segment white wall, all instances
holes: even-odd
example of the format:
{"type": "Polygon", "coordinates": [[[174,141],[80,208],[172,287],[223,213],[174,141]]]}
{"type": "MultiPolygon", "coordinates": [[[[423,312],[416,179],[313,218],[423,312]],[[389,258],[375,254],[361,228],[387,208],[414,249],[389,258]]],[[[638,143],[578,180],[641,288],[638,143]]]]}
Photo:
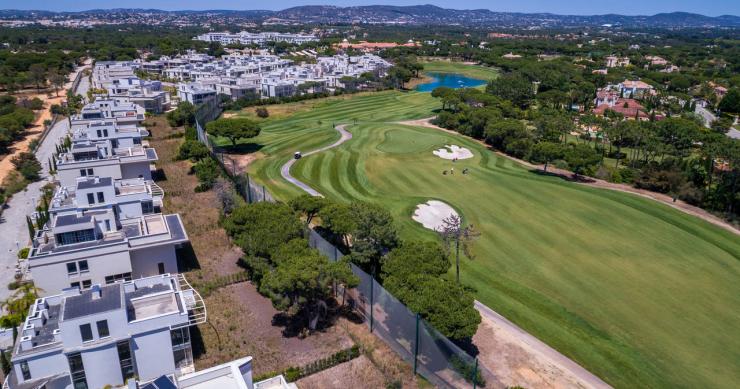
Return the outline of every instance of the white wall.
{"type": "MultiPolygon", "coordinates": [[[[85,371],[88,388],[102,388],[108,385],[118,386],[124,383],[122,378],[117,350],[116,343],[112,343],[103,347],[88,351],[86,351],[81,354],[85,371]]],[[[95,327],[94,321],[91,326],[95,327]]]]}
{"type": "Polygon", "coordinates": [[[125,179],[132,178],[137,178],[141,175],[145,180],[150,180],[152,179],[149,160],[144,162],[121,164],[121,177],[125,179]]]}
{"type": "Polygon", "coordinates": [[[35,285],[41,289],[40,295],[46,296],[58,294],[62,289],[69,288],[72,282],[81,282],[84,280],[91,280],[92,284],[105,284],[105,277],[111,275],[132,272],[131,260],[127,249],[127,244],[122,244],[123,251],[110,252],[100,255],[94,255],[101,250],[90,250],[78,252],[73,261],[88,260],[89,271],[78,275],[68,276],[66,263],[71,261],[59,261],[54,263],[44,264],[38,264],[36,259],[31,260],[31,272],[35,285]]]}
{"type": "Polygon", "coordinates": [[[165,245],[163,246],[152,247],[134,251],[131,251],[131,256],[132,278],[140,278],[159,274],[158,269],[158,263],[162,262],[165,266],[165,273],[177,273],[178,271],[176,254],[174,245],[165,245]]]}
{"type": "Polygon", "coordinates": [[[136,367],[139,379],[143,381],[155,379],[162,375],[174,373],[175,369],[170,332],[168,328],[155,332],[132,337],[132,350],[136,363],[136,367]]]}
{"type": "MultiPolygon", "coordinates": [[[[59,351],[55,352],[57,353],[33,357],[26,359],[31,375],[31,380],[61,373],[69,372],[69,367],[66,356],[59,351]]],[[[19,382],[23,382],[23,377],[19,362],[14,362],[13,367],[19,382]]]]}
{"type": "Polygon", "coordinates": [[[81,177],[80,170],[84,168],[93,168],[93,175],[96,175],[100,177],[110,177],[115,180],[121,178],[121,168],[118,161],[114,160],[107,164],[100,164],[100,162],[76,163],[69,165],[58,165],[58,169],[57,178],[62,186],[75,187],[77,178],[81,177]]]}

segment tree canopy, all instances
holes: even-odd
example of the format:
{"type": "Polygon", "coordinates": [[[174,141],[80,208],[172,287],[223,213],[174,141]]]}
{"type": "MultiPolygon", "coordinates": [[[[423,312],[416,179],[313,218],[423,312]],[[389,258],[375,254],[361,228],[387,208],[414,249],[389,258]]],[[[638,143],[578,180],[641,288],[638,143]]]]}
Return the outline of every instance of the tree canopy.
{"type": "Polygon", "coordinates": [[[208,133],[214,136],[224,137],[230,140],[233,146],[236,146],[237,140],[252,138],[258,136],[261,130],[260,125],[251,119],[243,118],[238,118],[226,119],[223,118],[210,122],[205,126],[208,133]]]}

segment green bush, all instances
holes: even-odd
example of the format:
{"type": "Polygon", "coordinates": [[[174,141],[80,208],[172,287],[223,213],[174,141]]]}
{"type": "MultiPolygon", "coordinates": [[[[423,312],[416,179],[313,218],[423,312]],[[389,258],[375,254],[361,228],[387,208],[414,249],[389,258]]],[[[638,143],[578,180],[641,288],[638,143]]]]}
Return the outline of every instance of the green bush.
{"type": "Polygon", "coordinates": [[[480,387],[484,387],[486,383],[485,379],[482,376],[480,369],[476,369],[476,366],[474,362],[467,362],[462,358],[456,355],[454,355],[449,359],[453,369],[461,375],[467,381],[475,384],[480,387]]]}
{"type": "Polygon", "coordinates": [[[195,173],[200,183],[200,185],[196,188],[196,192],[202,192],[211,189],[220,175],[220,167],[216,161],[212,158],[206,158],[197,163],[194,167],[195,173]]]}
{"type": "Polygon", "coordinates": [[[191,126],[187,126],[185,129],[185,133],[184,135],[186,140],[194,140],[194,141],[198,139],[197,134],[197,130],[195,127],[191,126]]]}
{"type": "Polygon", "coordinates": [[[191,161],[196,162],[209,157],[210,153],[208,149],[205,145],[200,142],[196,140],[188,140],[190,139],[184,141],[180,146],[178,150],[177,159],[180,160],[190,159],[191,161]]]}
{"type": "Polygon", "coordinates": [[[285,370],[283,374],[287,382],[293,382],[301,378],[301,371],[299,368],[295,367],[289,367],[289,368],[285,370]]]}
{"type": "Polygon", "coordinates": [[[29,247],[24,247],[18,251],[17,257],[20,259],[27,259],[30,251],[29,247]]]}
{"type": "Polygon", "coordinates": [[[13,158],[10,160],[15,167],[26,180],[33,181],[40,179],[40,172],[42,168],[40,162],[36,158],[34,154],[29,152],[24,152],[13,158]]]}

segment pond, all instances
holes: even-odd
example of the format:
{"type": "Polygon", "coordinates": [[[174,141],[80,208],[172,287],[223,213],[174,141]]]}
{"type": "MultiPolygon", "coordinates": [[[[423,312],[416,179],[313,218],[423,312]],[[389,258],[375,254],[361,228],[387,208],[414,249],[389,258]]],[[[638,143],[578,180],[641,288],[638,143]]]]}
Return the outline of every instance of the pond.
{"type": "Polygon", "coordinates": [[[425,74],[433,79],[431,82],[418,85],[416,88],[417,91],[426,92],[432,92],[436,87],[463,88],[471,88],[486,84],[486,81],[465,76],[461,74],[453,73],[443,73],[431,72],[425,74]]]}

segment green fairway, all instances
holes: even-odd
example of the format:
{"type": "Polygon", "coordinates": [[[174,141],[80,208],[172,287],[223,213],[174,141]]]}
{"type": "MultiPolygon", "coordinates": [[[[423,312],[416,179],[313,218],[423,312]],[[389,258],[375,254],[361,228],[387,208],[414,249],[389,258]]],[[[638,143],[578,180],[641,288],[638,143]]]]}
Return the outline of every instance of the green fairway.
{"type": "Polygon", "coordinates": [[[447,73],[454,73],[461,74],[465,76],[488,81],[498,76],[498,71],[494,68],[482,66],[465,64],[461,62],[439,61],[431,61],[429,62],[424,62],[424,72],[447,73]]]}
{"type": "Polygon", "coordinates": [[[340,147],[301,159],[291,173],[330,198],[343,201],[362,200],[380,203],[392,211],[404,238],[436,239],[435,235],[410,219],[416,204],[435,198],[451,204],[482,234],[474,245],[475,259],[462,262],[461,281],[477,289],[476,298],[617,387],[694,387],[733,388],[740,380],[740,239],[731,233],[659,203],[633,195],[587,187],[531,172],[464,137],[431,129],[398,125],[391,122],[432,116],[439,103],[425,93],[385,92],[317,103],[309,110],[297,110],[289,116],[263,121],[263,132],[256,140],[265,156],[250,167],[251,176],[266,185],[277,197],[286,200],[302,192],[280,178],[280,166],[299,150],[304,152],[335,141],[340,136],[331,128],[333,123],[348,123],[354,138],[340,147]],[[476,157],[454,163],[435,157],[431,150],[453,143],[471,149],[476,157]],[[456,174],[443,176],[441,172],[454,166],[456,174]],[[457,173],[465,167],[471,168],[469,176],[457,173]]]}

